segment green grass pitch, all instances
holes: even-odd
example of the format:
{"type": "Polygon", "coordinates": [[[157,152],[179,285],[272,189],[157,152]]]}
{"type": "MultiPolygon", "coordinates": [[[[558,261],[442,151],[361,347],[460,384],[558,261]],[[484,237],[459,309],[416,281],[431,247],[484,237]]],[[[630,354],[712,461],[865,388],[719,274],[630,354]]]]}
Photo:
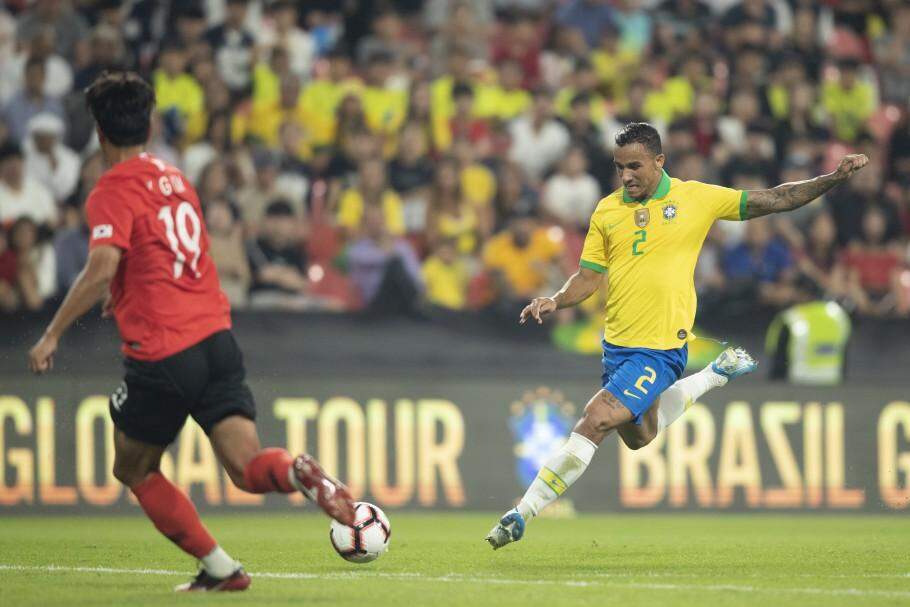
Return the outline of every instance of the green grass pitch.
{"type": "Polygon", "coordinates": [[[570,520],[536,520],[524,540],[494,553],[482,540],[496,515],[392,513],[391,552],[372,564],[349,565],[333,553],[328,540],[328,519],[310,514],[257,514],[205,517],[210,528],[225,548],[243,561],[255,580],[247,593],[176,596],[169,590],[193,574],[196,564],[169,544],[142,517],[0,518],[0,604],[6,606],[169,605],[353,605],[375,607],[540,605],[699,606],[910,605],[910,521],[905,517],[706,515],[631,515],[585,516],[570,520]]]}

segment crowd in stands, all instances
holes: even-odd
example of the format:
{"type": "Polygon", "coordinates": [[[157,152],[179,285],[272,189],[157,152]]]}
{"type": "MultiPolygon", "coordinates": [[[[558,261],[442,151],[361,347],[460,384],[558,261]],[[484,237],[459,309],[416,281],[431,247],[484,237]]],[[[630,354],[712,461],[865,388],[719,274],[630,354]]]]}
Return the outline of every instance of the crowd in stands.
{"type": "Polygon", "coordinates": [[[5,0],[0,11],[0,308],[4,313],[45,308],[67,291],[87,258],[87,234],[82,211],[86,196],[105,169],[82,90],[104,69],[135,69],[153,84],[157,98],[149,152],[183,170],[199,192],[221,283],[235,308],[352,311],[423,316],[438,310],[499,310],[507,312],[534,295],[552,293],[576,267],[590,213],[601,197],[620,187],[612,163],[613,134],[626,122],[649,121],[662,133],[669,175],[754,190],[831,171],[845,152],[865,152],[872,161],[855,179],[795,213],[745,222],[719,222],[709,234],[694,277],[702,306],[732,315],[819,298],[834,298],[860,315],[910,317],[910,3],[898,0],[338,0],[5,0]]]}

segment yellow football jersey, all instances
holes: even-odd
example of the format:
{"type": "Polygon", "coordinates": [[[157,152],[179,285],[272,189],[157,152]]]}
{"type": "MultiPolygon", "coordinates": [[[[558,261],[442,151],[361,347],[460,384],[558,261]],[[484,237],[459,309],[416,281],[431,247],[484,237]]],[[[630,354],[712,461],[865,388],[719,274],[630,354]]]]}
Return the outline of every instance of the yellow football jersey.
{"type": "Polygon", "coordinates": [[[693,276],[700,249],[712,224],[718,219],[745,220],[746,192],[698,182],[677,180],[664,173],[654,195],[642,203],[627,197],[622,188],[601,199],[592,216],[580,262],[580,266],[602,273],[608,271],[609,290],[606,305],[605,341],[613,345],[667,350],[681,347],[691,339],[696,310],[696,295],[693,276]]]}

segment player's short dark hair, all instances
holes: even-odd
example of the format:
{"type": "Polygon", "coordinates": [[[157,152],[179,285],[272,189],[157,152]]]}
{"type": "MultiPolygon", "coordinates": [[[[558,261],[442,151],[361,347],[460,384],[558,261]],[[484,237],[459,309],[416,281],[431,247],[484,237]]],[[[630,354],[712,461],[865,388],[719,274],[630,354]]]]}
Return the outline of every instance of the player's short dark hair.
{"type": "Polygon", "coordinates": [[[615,145],[621,147],[635,143],[639,143],[647,150],[653,154],[657,155],[662,153],[662,146],[660,136],[656,129],[650,124],[643,122],[636,122],[628,124],[615,134],[615,145]]]}
{"type": "Polygon", "coordinates": [[[114,145],[120,147],[143,145],[148,141],[150,130],[151,112],[155,104],[155,96],[152,87],[134,72],[122,71],[105,71],[85,90],[86,102],[102,134],[114,145]]]}

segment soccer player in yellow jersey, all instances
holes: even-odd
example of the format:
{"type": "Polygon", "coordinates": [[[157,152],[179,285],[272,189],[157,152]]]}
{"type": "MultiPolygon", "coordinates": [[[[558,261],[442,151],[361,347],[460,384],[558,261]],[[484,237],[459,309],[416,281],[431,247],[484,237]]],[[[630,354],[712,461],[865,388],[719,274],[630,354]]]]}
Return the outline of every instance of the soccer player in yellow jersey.
{"type": "Polygon", "coordinates": [[[697,306],[693,275],[700,247],[715,220],[743,220],[799,208],[851,177],[869,162],[864,155],[845,155],[836,171],[813,179],[756,191],[740,191],[718,186],[671,178],[663,169],[665,161],[658,132],[647,123],[630,123],[617,133],[613,160],[623,186],[600,201],[593,214],[577,271],[553,297],[537,297],[520,313],[521,324],[532,318],[540,324],[545,316],[561,308],[575,306],[593,294],[607,276],[609,288],[606,305],[602,389],[592,397],[564,446],[546,462],[516,508],[506,513],[485,539],[496,549],[522,538],[527,522],[566,491],[584,473],[601,441],[614,429],[630,449],[643,448],[703,394],[757,368],[755,360],[742,348],[728,348],[706,368],[681,380],[697,306]]]}

